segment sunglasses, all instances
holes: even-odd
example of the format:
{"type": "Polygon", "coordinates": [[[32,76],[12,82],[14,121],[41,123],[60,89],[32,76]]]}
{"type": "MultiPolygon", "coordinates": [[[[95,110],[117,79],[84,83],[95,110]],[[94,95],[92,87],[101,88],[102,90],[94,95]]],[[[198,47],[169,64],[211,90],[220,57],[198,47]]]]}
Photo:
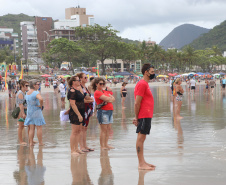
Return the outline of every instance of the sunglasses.
{"type": "Polygon", "coordinates": [[[39,85],[41,84],[37,84],[35,85],[39,85]]]}
{"type": "Polygon", "coordinates": [[[87,77],[84,77],[84,79],[87,79],[87,77]]]}
{"type": "Polygon", "coordinates": [[[29,85],[26,85],[24,86],[29,87],[29,85]]]}
{"type": "Polygon", "coordinates": [[[99,83],[99,85],[105,85],[105,83],[99,83]]]}

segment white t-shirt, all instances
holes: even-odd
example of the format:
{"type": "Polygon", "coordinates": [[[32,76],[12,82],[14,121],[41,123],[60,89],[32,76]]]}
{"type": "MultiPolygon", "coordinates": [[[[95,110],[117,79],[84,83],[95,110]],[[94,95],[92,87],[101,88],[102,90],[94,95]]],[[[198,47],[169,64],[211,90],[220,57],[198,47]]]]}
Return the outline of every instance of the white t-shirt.
{"type": "Polygon", "coordinates": [[[191,79],[190,82],[191,86],[196,86],[196,81],[193,79],[191,79]]]}
{"type": "Polygon", "coordinates": [[[59,86],[59,88],[60,92],[65,93],[65,86],[61,83],[59,86]]]}
{"type": "Polygon", "coordinates": [[[57,81],[54,80],[53,82],[53,86],[57,86],[57,81]]]}

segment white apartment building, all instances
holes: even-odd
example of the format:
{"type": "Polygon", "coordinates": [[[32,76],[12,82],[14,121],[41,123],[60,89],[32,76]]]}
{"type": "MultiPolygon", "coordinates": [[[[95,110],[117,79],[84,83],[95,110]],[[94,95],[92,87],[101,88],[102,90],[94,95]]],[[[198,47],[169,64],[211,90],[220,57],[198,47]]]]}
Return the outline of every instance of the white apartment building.
{"type": "Polygon", "coordinates": [[[6,41],[9,40],[13,40],[13,44],[12,46],[15,53],[18,53],[19,49],[19,44],[18,33],[14,33],[13,28],[0,27],[0,38],[6,41]]]}
{"type": "Polygon", "coordinates": [[[23,57],[26,61],[28,59],[37,58],[38,56],[38,48],[37,33],[37,29],[34,22],[25,21],[20,23],[21,35],[21,41],[23,57]]]}

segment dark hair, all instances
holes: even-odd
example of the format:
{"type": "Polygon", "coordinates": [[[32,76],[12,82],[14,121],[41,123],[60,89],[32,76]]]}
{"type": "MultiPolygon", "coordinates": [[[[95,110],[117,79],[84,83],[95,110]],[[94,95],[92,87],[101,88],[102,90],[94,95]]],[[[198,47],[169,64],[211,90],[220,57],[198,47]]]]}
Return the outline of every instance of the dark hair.
{"type": "Polygon", "coordinates": [[[127,84],[126,82],[123,82],[122,85],[123,86],[127,84]]]}
{"type": "Polygon", "coordinates": [[[97,87],[97,85],[95,84],[97,84],[101,81],[103,81],[105,84],[105,80],[103,78],[99,77],[97,78],[95,78],[92,83],[91,86],[94,91],[96,91],[97,87]]]}
{"type": "Polygon", "coordinates": [[[90,77],[90,83],[94,78],[95,77],[90,77]]]}
{"type": "Polygon", "coordinates": [[[67,79],[68,86],[71,88],[74,80],[76,80],[77,76],[79,78],[76,74],[75,76],[69,77],[67,79]]]}
{"type": "Polygon", "coordinates": [[[82,79],[84,77],[82,76],[86,74],[82,72],[75,75],[79,77],[79,79],[82,79]]]}
{"type": "Polygon", "coordinates": [[[150,68],[154,68],[154,66],[148,63],[147,63],[143,65],[142,69],[142,73],[144,76],[145,71],[149,70],[150,68]]]}
{"type": "Polygon", "coordinates": [[[30,83],[24,80],[21,80],[19,84],[20,85],[20,89],[24,86],[26,85],[24,84],[30,83]]]}

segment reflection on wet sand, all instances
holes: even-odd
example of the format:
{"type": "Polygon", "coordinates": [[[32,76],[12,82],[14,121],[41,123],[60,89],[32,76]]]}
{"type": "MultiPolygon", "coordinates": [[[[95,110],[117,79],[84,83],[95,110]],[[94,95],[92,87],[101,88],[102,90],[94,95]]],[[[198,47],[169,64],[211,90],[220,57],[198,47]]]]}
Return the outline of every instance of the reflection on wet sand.
{"type": "Polygon", "coordinates": [[[144,178],[146,173],[151,172],[149,169],[149,171],[145,170],[139,170],[139,174],[138,185],[144,185],[144,178]]]}
{"type": "Polygon", "coordinates": [[[111,169],[110,160],[108,154],[108,150],[101,150],[100,156],[101,170],[100,176],[98,182],[99,185],[113,185],[114,183],[114,177],[111,169]]]}
{"type": "Polygon", "coordinates": [[[126,110],[122,109],[122,114],[121,125],[123,130],[127,131],[127,126],[125,120],[126,118],[125,111],[126,110]]]}
{"type": "Polygon", "coordinates": [[[15,179],[17,184],[27,184],[27,178],[25,168],[25,164],[27,156],[27,147],[21,145],[19,146],[18,147],[17,154],[17,158],[19,166],[19,169],[13,172],[14,179],[15,179]]]}
{"type": "Polygon", "coordinates": [[[46,170],[46,169],[43,165],[43,154],[42,147],[39,147],[39,150],[37,156],[37,165],[36,163],[33,147],[19,146],[19,148],[17,152],[18,161],[19,165],[19,170],[14,172],[14,178],[18,184],[25,185],[23,184],[34,185],[44,185],[44,174],[46,170]]]}
{"type": "Polygon", "coordinates": [[[87,166],[87,156],[85,153],[84,155],[76,156],[72,156],[71,159],[71,171],[73,182],[72,180],[72,185],[79,185],[81,184],[90,185],[94,184],[92,183],[88,173],[87,166]]]}
{"type": "Polygon", "coordinates": [[[174,127],[176,131],[177,129],[177,142],[180,156],[181,155],[183,155],[183,153],[184,145],[183,147],[184,142],[183,131],[181,125],[181,120],[174,117],[174,127]]]}

